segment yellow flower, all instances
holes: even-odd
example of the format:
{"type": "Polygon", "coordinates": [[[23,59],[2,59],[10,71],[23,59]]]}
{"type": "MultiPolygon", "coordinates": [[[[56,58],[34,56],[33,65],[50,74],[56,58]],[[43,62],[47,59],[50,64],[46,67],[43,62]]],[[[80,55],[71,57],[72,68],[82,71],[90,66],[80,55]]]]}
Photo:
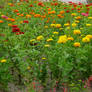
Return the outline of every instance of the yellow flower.
{"type": "Polygon", "coordinates": [[[71,16],[76,16],[76,13],[72,13],[71,16]]]}
{"type": "Polygon", "coordinates": [[[46,40],[48,41],[47,42],[53,41],[53,39],[51,38],[46,40]]]}
{"type": "Polygon", "coordinates": [[[92,39],[92,35],[86,35],[86,37],[92,39]]]}
{"type": "Polygon", "coordinates": [[[64,28],[59,28],[59,30],[62,30],[64,28]]]}
{"type": "Polygon", "coordinates": [[[75,20],[75,23],[79,23],[81,21],[75,20]]]}
{"type": "Polygon", "coordinates": [[[74,45],[74,47],[80,47],[80,43],[79,42],[75,42],[74,45]]]}
{"type": "Polygon", "coordinates": [[[49,26],[54,27],[55,27],[55,24],[52,24],[49,26]]]}
{"type": "Polygon", "coordinates": [[[36,41],[37,40],[33,39],[31,40],[29,41],[32,42],[36,41]]]}
{"type": "Polygon", "coordinates": [[[71,24],[67,23],[65,24],[63,25],[65,26],[69,26],[71,24]]]}
{"type": "Polygon", "coordinates": [[[53,32],[53,34],[58,34],[58,32],[53,32]]]}
{"type": "Polygon", "coordinates": [[[20,21],[21,25],[23,22],[24,21],[20,21]]]}
{"type": "Polygon", "coordinates": [[[88,19],[92,19],[92,17],[88,17],[88,19]]]}
{"type": "Polygon", "coordinates": [[[73,33],[76,34],[81,34],[80,30],[74,30],[73,33]]]}
{"type": "Polygon", "coordinates": [[[41,35],[37,37],[38,42],[39,41],[43,39],[44,37],[41,35]]]}
{"type": "Polygon", "coordinates": [[[29,70],[32,68],[29,66],[26,68],[29,70]]]}
{"type": "Polygon", "coordinates": [[[68,37],[68,40],[72,40],[73,42],[74,38],[72,37],[68,37]]]}
{"type": "Polygon", "coordinates": [[[68,40],[66,35],[62,35],[64,36],[60,36],[57,42],[58,43],[66,43],[67,41],[68,40]]]}
{"type": "Polygon", "coordinates": [[[28,14],[27,16],[26,14],[26,18],[31,18],[31,15],[28,14]]]}
{"type": "Polygon", "coordinates": [[[75,19],[80,20],[81,18],[82,17],[79,16],[75,17],[75,19]]]}
{"type": "Polygon", "coordinates": [[[43,46],[47,47],[51,47],[50,46],[49,44],[47,44],[43,46]]]}
{"type": "Polygon", "coordinates": [[[2,59],[1,62],[1,63],[5,63],[6,61],[6,59],[2,59]]]}
{"type": "Polygon", "coordinates": [[[9,22],[8,26],[12,26],[11,22],[10,24],[9,22]]]}
{"type": "Polygon", "coordinates": [[[48,28],[48,26],[43,27],[46,28],[48,28]]]}
{"type": "Polygon", "coordinates": [[[82,37],[82,42],[90,42],[90,38],[86,37],[84,37],[83,39],[82,37]]]}
{"type": "Polygon", "coordinates": [[[61,26],[61,24],[56,24],[55,26],[56,28],[60,28],[61,26]]]}
{"type": "Polygon", "coordinates": [[[70,27],[67,27],[67,29],[70,29],[70,27]]]}
{"type": "Polygon", "coordinates": [[[87,27],[90,27],[92,25],[90,24],[86,24],[87,27]]]}
{"type": "Polygon", "coordinates": [[[42,56],[42,60],[45,60],[47,58],[43,57],[42,56]]]}
{"type": "Polygon", "coordinates": [[[72,27],[76,27],[78,25],[76,23],[72,23],[72,27]]]}

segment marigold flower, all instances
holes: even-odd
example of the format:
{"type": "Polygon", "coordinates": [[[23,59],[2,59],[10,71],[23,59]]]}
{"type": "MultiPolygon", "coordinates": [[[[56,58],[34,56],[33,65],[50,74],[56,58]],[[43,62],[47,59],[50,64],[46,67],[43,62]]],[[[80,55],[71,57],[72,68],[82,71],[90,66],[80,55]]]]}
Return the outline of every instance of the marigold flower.
{"type": "Polygon", "coordinates": [[[58,43],[66,43],[67,41],[68,40],[66,35],[62,35],[64,36],[60,36],[57,42],[58,43]]]}
{"type": "Polygon", "coordinates": [[[74,45],[74,47],[80,47],[80,43],[79,42],[75,42],[74,45]]]}
{"type": "Polygon", "coordinates": [[[6,61],[6,59],[2,59],[0,62],[3,63],[7,62],[6,61]]]}
{"type": "Polygon", "coordinates": [[[76,16],[76,13],[72,13],[71,16],[76,16]]]}
{"type": "Polygon", "coordinates": [[[55,24],[52,24],[49,26],[54,27],[55,27],[55,24]]]}
{"type": "Polygon", "coordinates": [[[75,17],[75,19],[80,20],[81,18],[82,17],[79,16],[75,17]]]}
{"type": "Polygon", "coordinates": [[[76,27],[78,25],[76,23],[72,23],[72,27],[76,27]]]}
{"type": "Polygon", "coordinates": [[[66,12],[64,11],[60,11],[60,14],[64,14],[66,12]]]}
{"type": "Polygon", "coordinates": [[[48,26],[43,27],[46,28],[48,28],[48,26]]]}
{"type": "Polygon", "coordinates": [[[81,31],[79,30],[74,30],[73,33],[76,34],[81,34],[81,31]]]}
{"type": "Polygon", "coordinates": [[[90,27],[92,25],[90,24],[86,24],[87,27],[90,27]]]}
{"type": "Polygon", "coordinates": [[[63,25],[65,26],[69,26],[71,24],[67,23],[65,24],[63,25]]]}
{"type": "Polygon", "coordinates": [[[86,37],[92,39],[92,35],[86,35],[86,37]]]}
{"type": "Polygon", "coordinates": [[[73,41],[75,39],[73,37],[69,37],[66,39],[73,41]]]}
{"type": "Polygon", "coordinates": [[[61,24],[56,24],[55,26],[56,28],[60,28],[61,26],[61,24]]]}
{"type": "Polygon", "coordinates": [[[49,44],[47,44],[43,46],[47,47],[51,47],[50,46],[49,44]]]}
{"type": "Polygon", "coordinates": [[[60,34],[57,32],[53,32],[53,34],[60,34]]]}
{"type": "Polygon", "coordinates": [[[88,19],[92,19],[92,17],[88,17],[88,19]]]}
{"type": "Polygon", "coordinates": [[[38,42],[39,41],[43,39],[44,37],[41,35],[37,37],[38,42]]]}
{"type": "Polygon", "coordinates": [[[1,21],[0,19],[0,23],[3,23],[2,19],[1,21]]]}
{"type": "Polygon", "coordinates": [[[90,42],[90,38],[86,37],[84,37],[83,39],[82,37],[82,42],[90,42]]]}
{"type": "Polygon", "coordinates": [[[47,42],[53,41],[53,39],[51,38],[46,40],[48,41],[47,42]]]}

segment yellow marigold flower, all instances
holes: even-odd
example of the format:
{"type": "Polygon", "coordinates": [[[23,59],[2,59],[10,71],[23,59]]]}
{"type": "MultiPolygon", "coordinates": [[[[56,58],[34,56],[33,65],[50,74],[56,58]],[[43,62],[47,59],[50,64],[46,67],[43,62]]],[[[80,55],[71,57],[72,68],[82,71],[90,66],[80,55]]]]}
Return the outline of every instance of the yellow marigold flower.
{"type": "Polygon", "coordinates": [[[55,24],[52,24],[49,26],[54,27],[55,27],[55,24]]]}
{"type": "Polygon", "coordinates": [[[92,39],[92,35],[86,35],[86,37],[92,39]]]}
{"type": "Polygon", "coordinates": [[[42,60],[45,60],[47,58],[43,57],[42,56],[42,60]]]}
{"type": "Polygon", "coordinates": [[[53,32],[53,34],[58,34],[58,32],[53,32]]]}
{"type": "Polygon", "coordinates": [[[43,27],[46,28],[48,28],[48,26],[43,27]]]}
{"type": "Polygon", "coordinates": [[[76,23],[72,23],[72,27],[76,27],[78,25],[76,23]]]}
{"type": "Polygon", "coordinates": [[[62,30],[64,28],[59,28],[59,30],[62,30]]]}
{"type": "Polygon", "coordinates": [[[55,26],[56,28],[60,28],[61,26],[61,24],[56,24],[55,26]]]}
{"type": "Polygon", "coordinates": [[[57,42],[58,43],[66,43],[67,41],[68,40],[66,35],[62,35],[64,36],[60,36],[57,42]]]}
{"type": "Polygon", "coordinates": [[[12,26],[11,22],[10,24],[9,22],[8,26],[12,26]]]}
{"type": "Polygon", "coordinates": [[[80,30],[74,30],[73,33],[76,34],[81,34],[80,30]]]}
{"type": "Polygon", "coordinates": [[[79,23],[81,21],[75,20],[75,23],[79,23]]]}
{"type": "Polygon", "coordinates": [[[47,42],[53,41],[53,39],[51,38],[46,40],[48,41],[47,42]]]}
{"type": "Polygon", "coordinates": [[[47,44],[43,46],[47,47],[51,47],[50,46],[49,44],[47,44]]]}
{"type": "Polygon", "coordinates": [[[71,24],[67,23],[65,24],[63,25],[65,26],[69,26],[71,24]]]}
{"type": "Polygon", "coordinates": [[[29,70],[32,68],[29,66],[26,68],[29,70]]]}
{"type": "Polygon", "coordinates": [[[78,20],[82,18],[80,16],[76,16],[78,17],[76,17],[74,18],[78,20]]]}
{"type": "Polygon", "coordinates": [[[82,42],[90,42],[90,38],[84,37],[83,39],[82,37],[82,42]]]}
{"type": "Polygon", "coordinates": [[[92,19],[92,17],[88,17],[88,19],[92,19]]]}
{"type": "Polygon", "coordinates": [[[80,47],[80,43],[79,42],[75,42],[74,45],[74,47],[80,47]]]}
{"type": "Polygon", "coordinates": [[[20,21],[21,25],[23,22],[24,21],[20,21]]]}
{"type": "Polygon", "coordinates": [[[74,38],[72,37],[68,37],[68,40],[72,40],[73,42],[74,38]]]}
{"type": "Polygon", "coordinates": [[[76,13],[72,13],[71,16],[76,16],[76,13]]]}
{"type": "Polygon", "coordinates": [[[70,29],[70,27],[67,27],[67,29],[70,29]]]}
{"type": "Polygon", "coordinates": [[[26,15],[26,18],[31,18],[31,15],[26,15]]]}
{"type": "Polygon", "coordinates": [[[2,59],[1,62],[1,63],[5,63],[6,61],[6,59],[2,59]]]}
{"type": "Polygon", "coordinates": [[[90,27],[92,25],[90,24],[86,24],[87,27],[90,27]]]}
{"type": "Polygon", "coordinates": [[[39,41],[43,39],[44,37],[41,35],[37,37],[38,42],[39,41]]]}
{"type": "Polygon", "coordinates": [[[29,41],[32,42],[36,41],[37,40],[33,39],[31,40],[29,41]]]}

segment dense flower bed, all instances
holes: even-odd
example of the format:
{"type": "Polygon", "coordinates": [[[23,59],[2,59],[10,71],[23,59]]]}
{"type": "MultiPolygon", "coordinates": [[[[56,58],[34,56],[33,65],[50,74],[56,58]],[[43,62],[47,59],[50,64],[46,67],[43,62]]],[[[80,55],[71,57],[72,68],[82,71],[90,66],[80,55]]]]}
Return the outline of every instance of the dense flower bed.
{"type": "MultiPolygon", "coordinates": [[[[70,2],[68,3],[70,4],[65,4],[61,2],[58,2],[54,0],[50,2],[42,2],[36,1],[32,0],[34,1],[15,3],[16,4],[9,3],[3,8],[5,9],[0,9],[0,83],[3,87],[7,87],[8,83],[11,82],[28,85],[29,84],[34,80],[37,81],[45,88],[48,86],[51,88],[64,86],[69,87],[74,87],[72,88],[71,88],[71,92],[74,90],[74,92],[79,92],[80,88],[84,90],[87,85],[85,85],[85,83],[89,76],[92,75],[92,21],[92,4],[83,5],[82,3],[77,4],[70,2]]],[[[89,85],[92,78],[90,78],[89,85]]]]}

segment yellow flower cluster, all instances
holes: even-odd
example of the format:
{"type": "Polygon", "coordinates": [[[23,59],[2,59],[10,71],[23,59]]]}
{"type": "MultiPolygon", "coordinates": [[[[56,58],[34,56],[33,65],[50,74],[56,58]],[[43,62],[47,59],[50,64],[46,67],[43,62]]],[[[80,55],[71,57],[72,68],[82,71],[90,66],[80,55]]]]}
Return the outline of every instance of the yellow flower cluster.
{"type": "Polygon", "coordinates": [[[59,28],[61,27],[61,24],[52,24],[49,26],[59,28]]]}

